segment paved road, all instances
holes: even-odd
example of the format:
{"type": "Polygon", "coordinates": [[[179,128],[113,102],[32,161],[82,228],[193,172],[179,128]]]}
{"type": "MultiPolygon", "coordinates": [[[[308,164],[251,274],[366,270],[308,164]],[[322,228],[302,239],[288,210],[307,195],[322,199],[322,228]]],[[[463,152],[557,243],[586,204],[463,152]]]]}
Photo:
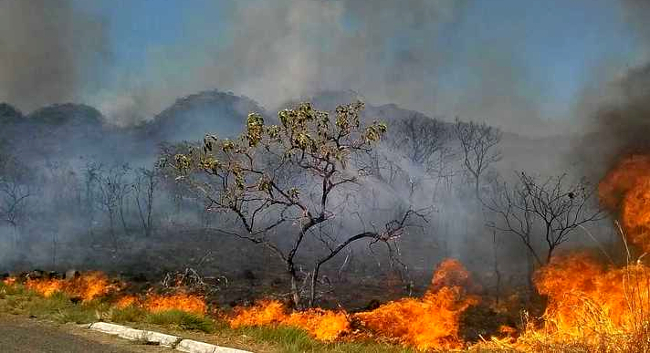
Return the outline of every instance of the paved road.
{"type": "Polygon", "coordinates": [[[165,353],[176,351],[160,347],[141,345],[109,335],[96,332],[70,324],[60,325],[19,317],[1,315],[0,320],[0,352],[5,353],[21,352],[36,353],[165,353]]]}

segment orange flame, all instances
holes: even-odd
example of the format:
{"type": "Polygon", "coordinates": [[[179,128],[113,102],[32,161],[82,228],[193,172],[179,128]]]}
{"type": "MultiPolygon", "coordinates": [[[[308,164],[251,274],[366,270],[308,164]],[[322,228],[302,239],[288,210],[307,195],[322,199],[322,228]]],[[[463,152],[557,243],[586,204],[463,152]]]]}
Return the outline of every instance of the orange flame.
{"type": "Polygon", "coordinates": [[[286,317],[286,313],[285,306],[280,301],[274,300],[260,300],[254,306],[246,308],[240,307],[235,309],[235,314],[229,321],[231,327],[236,328],[248,326],[263,326],[282,323],[286,317]]]}
{"type": "Polygon", "coordinates": [[[87,272],[76,278],[67,280],[61,279],[31,279],[26,282],[26,287],[37,292],[43,296],[48,297],[58,292],[64,293],[70,296],[80,298],[84,301],[89,301],[99,297],[104,296],[113,291],[119,290],[119,285],[110,282],[107,276],[100,272],[87,272]]]}
{"type": "Polygon", "coordinates": [[[310,309],[305,311],[288,314],[285,306],[280,301],[274,300],[261,300],[253,306],[248,308],[237,308],[235,314],[229,321],[231,327],[236,328],[246,326],[285,325],[299,328],[306,331],[318,340],[329,342],[333,341],[351,331],[351,326],[346,313],[339,311],[334,311],[319,309],[310,309]]]}
{"type": "Polygon", "coordinates": [[[644,251],[650,251],[650,155],[634,155],[624,159],[613,168],[599,184],[599,194],[602,204],[612,212],[620,216],[625,235],[632,243],[638,246],[644,251]]]}
{"type": "MultiPolygon", "coordinates": [[[[422,299],[409,298],[388,303],[370,312],[359,313],[351,316],[365,328],[382,336],[421,349],[439,349],[460,347],[464,345],[458,335],[460,316],[465,309],[479,301],[476,297],[466,295],[463,286],[469,284],[469,274],[457,260],[445,260],[436,270],[429,290],[422,299]]],[[[264,300],[249,308],[239,308],[229,322],[232,328],[244,326],[285,325],[304,329],[317,339],[324,341],[333,341],[351,332],[350,316],[345,312],[314,309],[288,314],[284,305],[276,300],[264,300]]]]}
{"type": "Polygon", "coordinates": [[[120,298],[120,299],[113,305],[119,309],[123,309],[130,306],[136,305],[138,304],[138,300],[136,296],[131,295],[127,295],[120,298]]]}
{"type": "MultiPolygon", "coordinates": [[[[599,316],[605,316],[615,325],[621,327],[628,327],[633,324],[635,319],[635,312],[630,305],[634,295],[648,298],[650,288],[645,280],[650,279],[650,268],[637,264],[615,269],[607,269],[592,258],[584,253],[555,257],[551,263],[540,271],[536,279],[536,285],[540,293],[549,296],[549,303],[546,314],[552,323],[560,330],[570,332],[584,329],[584,319],[592,315],[597,308],[599,316]]],[[[634,305],[647,305],[646,301],[640,301],[634,305]]]]}
{"type": "Polygon", "coordinates": [[[180,292],[178,293],[168,295],[148,294],[142,306],[147,310],[153,312],[158,312],[172,310],[178,310],[201,315],[205,315],[207,311],[207,306],[203,297],[180,292]]]}
{"type": "Polygon", "coordinates": [[[16,277],[8,277],[4,279],[3,282],[4,285],[11,286],[15,285],[17,280],[16,277]]]}
{"type": "MultiPolygon", "coordinates": [[[[556,256],[536,274],[535,283],[539,293],[548,297],[548,305],[543,317],[544,325],[542,330],[529,326],[517,343],[528,349],[540,342],[562,344],[580,342],[594,349],[603,351],[622,350],[629,346],[634,347],[638,331],[646,329],[650,310],[650,268],[638,262],[619,268],[606,267],[585,253],[574,253],[568,255],[556,256]]],[[[601,202],[612,214],[621,219],[621,225],[625,238],[645,252],[650,251],[650,155],[632,155],[621,160],[601,181],[598,189],[601,202]]]]}
{"type": "Polygon", "coordinates": [[[469,281],[469,274],[458,260],[449,259],[442,262],[435,271],[430,288],[422,299],[407,298],[385,304],[370,312],[355,314],[365,327],[385,337],[423,350],[434,349],[449,349],[462,347],[463,343],[459,336],[460,316],[468,307],[478,303],[478,298],[466,294],[463,285],[467,285],[469,281]]]}

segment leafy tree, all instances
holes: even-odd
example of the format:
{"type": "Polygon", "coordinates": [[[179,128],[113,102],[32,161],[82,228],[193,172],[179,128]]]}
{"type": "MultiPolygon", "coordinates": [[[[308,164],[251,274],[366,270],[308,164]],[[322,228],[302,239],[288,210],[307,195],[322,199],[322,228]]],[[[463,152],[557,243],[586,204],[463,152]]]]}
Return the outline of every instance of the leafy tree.
{"type": "MultiPolygon", "coordinates": [[[[177,180],[188,185],[207,201],[207,209],[224,212],[234,217],[236,227],[232,229],[218,228],[219,232],[234,235],[270,249],[283,263],[290,279],[292,303],[301,308],[305,290],[300,286],[301,278],[297,257],[305,249],[304,242],[309,238],[322,245],[323,255],[316,256],[303,283],[309,283],[309,305],[313,305],[321,267],[353,243],[364,240],[374,243],[381,242],[391,249],[391,243],[402,235],[412,217],[421,214],[408,208],[382,226],[347,234],[346,229],[340,229],[326,242],[319,242],[319,228],[336,217],[345,217],[337,205],[345,202],[352,190],[347,186],[356,185],[369,173],[352,165],[352,155],[370,152],[387,130],[386,124],[376,122],[362,127],[360,114],[365,105],[359,102],[337,107],[333,118],[329,113],[315,110],[308,102],[279,112],[279,125],[267,125],[260,114],[253,113],[248,116],[245,131],[238,139],[220,139],[213,135],[206,136],[201,147],[168,157],[178,175],[177,180]],[[282,238],[275,237],[280,231],[282,238]]],[[[361,192],[357,199],[366,196],[361,192]]]]}

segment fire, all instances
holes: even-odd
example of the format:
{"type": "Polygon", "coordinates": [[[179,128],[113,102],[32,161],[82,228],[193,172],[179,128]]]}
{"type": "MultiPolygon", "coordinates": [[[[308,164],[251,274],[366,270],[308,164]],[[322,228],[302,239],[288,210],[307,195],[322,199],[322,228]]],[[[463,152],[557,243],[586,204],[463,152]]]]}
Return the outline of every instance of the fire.
{"type": "Polygon", "coordinates": [[[11,286],[15,285],[16,281],[17,281],[16,277],[8,277],[4,279],[3,282],[4,285],[11,286]]]}
{"type": "Polygon", "coordinates": [[[115,283],[111,283],[106,275],[100,272],[89,272],[73,279],[31,279],[26,282],[26,287],[37,292],[46,297],[52,296],[54,293],[61,292],[72,297],[80,298],[84,301],[89,301],[106,295],[112,291],[119,291],[119,285],[115,283]]]}
{"type": "Polygon", "coordinates": [[[236,308],[234,317],[229,320],[231,327],[235,328],[247,326],[264,326],[282,323],[286,317],[286,310],[284,304],[276,300],[261,300],[251,307],[247,308],[236,308]]]}
{"type": "Polygon", "coordinates": [[[620,268],[608,268],[587,253],[574,253],[555,257],[535,275],[535,285],[539,293],[548,297],[548,303],[540,328],[531,321],[527,321],[523,332],[515,341],[511,334],[502,339],[492,337],[493,346],[530,352],[539,351],[565,351],[572,347],[581,347],[581,351],[635,351],[639,341],[635,339],[646,328],[650,305],[650,268],[638,263],[620,268]]]}
{"type": "Polygon", "coordinates": [[[276,300],[264,300],[249,308],[238,308],[229,322],[233,328],[246,326],[286,325],[304,329],[317,339],[328,342],[338,339],[352,331],[351,321],[359,323],[362,328],[386,338],[421,349],[436,349],[457,348],[463,345],[458,333],[460,316],[469,306],[477,303],[478,299],[465,293],[465,286],[469,284],[469,274],[457,260],[444,260],[435,272],[428,291],[422,299],[409,298],[387,303],[372,311],[350,315],[345,312],[319,309],[311,309],[306,311],[289,313],[282,303],[276,300]]]}
{"type": "Polygon", "coordinates": [[[127,307],[137,305],[138,303],[138,298],[135,296],[129,295],[127,295],[122,297],[113,305],[119,309],[123,309],[127,307]]]}
{"type": "Polygon", "coordinates": [[[607,269],[592,258],[585,254],[574,254],[554,258],[551,263],[540,271],[536,280],[536,285],[540,293],[549,296],[549,303],[546,314],[550,322],[560,330],[565,332],[580,331],[585,329],[585,318],[595,314],[605,317],[615,326],[624,328],[629,327],[635,323],[637,310],[642,311],[647,311],[647,301],[636,302],[634,297],[647,298],[650,294],[647,280],[650,280],[650,268],[640,264],[635,264],[620,268],[607,269]]]}
{"type": "MultiPolygon", "coordinates": [[[[516,344],[527,350],[537,350],[541,342],[567,346],[573,343],[579,343],[600,351],[617,351],[636,350],[648,334],[647,330],[650,314],[650,268],[639,261],[618,268],[604,265],[587,253],[575,253],[555,257],[544,267],[538,271],[535,277],[535,284],[539,293],[548,297],[548,305],[543,317],[544,321],[542,329],[529,325],[516,344]]],[[[599,194],[601,202],[615,217],[620,218],[623,234],[628,241],[645,252],[650,251],[650,155],[635,155],[622,159],[599,183],[599,194]]]]}
{"type": "Polygon", "coordinates": [[[351,331],[351,327],[350,322],[346,313],[341,311],[334,311],[319,309],[311,309],[300,312],[295,312],[288,314],[285,305],[276,300],[262,300],[255,305],[249,308],[241,308],[237,309],[235,314],[229,321],[231,327],[236,328],[246,326],[256,326],[283,325],[300,328],[306,331],[318,340],[329,342],[333,341],[351,331]]]}
{"type": "Polygon", "coordinates": [[[50,297],[55,293],[63,291],[63,281],[58,279],[39,279],[35,280],[27,280],[26,287],[46,297],[50,297]]]}
{"type": "MultiPolygon", "coordinates": [[[[28,279],[25,283],[25,287],[36,292],[45,297],[49,297],[59,292],[73,298],[78,298],[86,302],[118,292],[123,288],[123,284],[115,281],[111,282],[106,274],[99,272],[88,272],[72,279],[60,279],[54,278],[28,279]]],[[[186,293],[179,289],[175,294],[158,294],[151,292],[147,293],[142,299],[134,295],[123,295],[113,304],[115,308],[121,309],[131,306],[139,306],[151,312],[158,312],[170,310],[178,310],[201,315],[205,315],[207,311],[207,304],[202,296],[186,293]]],[[[4,283],[13,285],[17,282],[14,277],[11,281],[5,280],[4,283]]]]}
{"type": "Polygon", "coordinates": [[[334,311],[319,309],[312,309],[302,312],[294,312],[282,322],[287,325],[302,328],[308,332],[317,339],[322,341],[331,342],[345,334],[350,332],[351,328],[347,315],[341,311],[334,311]]]}
{"type": "Polygon", "coordinates": [[[603,205],[615,214],[620,215],[625,235],[631,242],[646,252],[650,250],[650,155],[634,155],[624,159],[615,166],[599,184],[599,194],[603,205]]]}
{"type": "Polygon", "coordinates": [[[147,295],[142,307],[151,312],[158,312],[172,310],[178,310],[201,315],[205,315],[207,311],[207,305],[203,297],[195,295],[180,292],[174,294],[162,295],[151,293],[147,295]]]}
{"type": "Polygon", "coordinates": [[[463,343],[459,336],[460,316],[468,307],[479,303],[477,298],[467,294],[463,285],[468,284],[469,274],[457,260],[445,260],[439,265],[434,274],[429,290],[422,299],[407,298],[385,304],[370,312],[360,313],[356,315],[365,327],[385,337],[422,350],[435,349],[450,349],[462,347],[463,343]]]}

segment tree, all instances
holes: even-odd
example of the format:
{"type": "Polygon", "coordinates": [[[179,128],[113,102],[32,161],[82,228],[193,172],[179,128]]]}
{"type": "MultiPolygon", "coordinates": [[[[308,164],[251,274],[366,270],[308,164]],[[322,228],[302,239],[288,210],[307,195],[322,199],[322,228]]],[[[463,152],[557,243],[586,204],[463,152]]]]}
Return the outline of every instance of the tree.
{"type": "MultiPolygon", "coordinates": [[[[484,123],[479,124],[472,121],[468,122],[464,122],[457,119],[454,125],[454,133],[460,145],[460,153],[463,166],[473,185],[473,193],[476,199],[477,208],[480,208],[480,213],[484,213],[481,206],[482,200],[481,183],[490,169],[491,165],[497,162],[501,159],[501,152],[498,148],[502,135],[500,130],[484,123]]],[[[495,277],[496,299],[499,300],[500,282],[499,259],[497,255],[498,249],[497,234],[493,231],[492,238],[494,262],[493,264],[495,277]]]]}
{"type": "Polygon", "coordinates": [[[116,218],[119,216],[126,233],[127,230],[126,221],[124,215],[124,200],[130,191],[125,177],[128,173],[129,167],[125,165],[121,166],[115,166],[106,171],[100,169],[96,170],[98,183],[97,186],[99,193],[99,197],[98,201],[100,208],[107,214],[109,221],[109,229],[114,245],[114,247],[117,251],[117,236],[115,232],[115,226],[116,218]]]}
{"type": "MultiPolygon", "coordinates": [[[[280,125],[266,125],[261,115],[253,113],[248,116],[245,131],[238,140],[220,139],[213,135],[205,136],[202,148],[194,148],[184,153],[168,156],[178,174],[177,181],[186,183],[207,201],[208,209],[233,215],[236,229],[216,229],[221,233],[234,235],[269,249],[283,262],[290,281],[292,303],[296,307],[302,307],[303,291],[299,286],[300,275],[296,257],[303,251],[306,238],[314,240],[318,227],[337,217],[335,201],[344,202],[349,193],[349,186],[358,184],[367,172],[351,165],[351,155],[370,152],[387,130],[386,125],[376,122],[363,127],[360,122],[360,113],[364,106],[359,102],[337,107],[333,121],[328,113],[315,110],[307,102],[278,113],[280,125]],[[281,231],[284,236],[277,240],[276,234],[281,231]]],[[[392,242],[402,235],[410,219],[419,213],[408,209],[403,214],[375,229],[345,235],[344,229],[339,229],[334,246],[326,246],[324,255],[316,257],[312,265],[309,305],[313,305],[320,267],[353,243],[364,240],[386,244],[390,248],[392,242]]]]}
{"type": "Polygon", "coordinates": [[[415,193],[415,189],[426,181],[433,182],[433,199],[435,199],[438,187],[440,183],[449,179],[454,175],[450,167],[453,154],[450,142],[453,137],[450,126],[438,119],[432,119],[420,114],[414,113],[404,119],[396,121],[386,139],[392,150],[400,152],[412,164],[421,167],[425,174],[419,177],[413,173],[408,173],[411,194],[415,193]]]}
{"type": "Polygon", "coordinates": [[[500,130],[485,123],[464,122],[457,119],[454,128],[455,135],[460,143],[461,148],[462,162],[466,170],[472,178],[474,186],[474,191],[477,198],[481,199],[480,188],[480,183],[485,171],[494,163],[498,162],[502,156],[500,151],[497,147],[501,140],[502,134],[500,130]]]}
{"type": "Polygon", "coordinates": [[[136,171],[135,181],[133,185],[135,192],[134,196],[138,210],[138,214],[140,218],[145,236],[148,237],[151,235],[153,222],[152,217],[154,201],[154,195],[160,181],[158,173],[156,169],[151,169],[141,168],[136,171]]]}
{"type": "Polygon", "coordinates": [[[603,213],[599,207],[592,207],[591,203],[594,190],[584,179],[571,183],[567,181],[566,174],[539,180],[522,172],[518,174],[516,183],[510,187],[504,182],[499,183],[493,197],[484,204],[496,216],[496,220],[488,225],[497,230],[516,235],[526,247],[539,266],[546,264],[551,258],[555,250],[570,239],[570,234],[579,227],[591,222],[595,222],[603,218],[603,213]],[[540,252],[536,247],[537,243],[545,244],[545,254],[540,252]]]}
{"type": "Polygon", "coordinates": [[[100,177],[103,169],[102,165],[94,162],[87,162],[83,170],[84,190],[82,213],[87,222],[86,225],[90,236],[92,236],[95,222],[97,206],[100,202],[101,196],[99,185],[100,185],[100,177]]]}
{"type": "Polygon", "coordinates": [[[26,166],[13,156],[5,155],[0,156],[0,215],[5,223],[9,224],[13,232],[13,244],[17,247],[18,239],[18,227],[27,215],[27,201],[32,195],[27,179],[29,172],[26,166]]]}
{"type": "Polygon", "coordinates": [[[388,140],[392,148],[402,152],[409,159],[415,163],[420,165],[427,166],[435,160],[438,155],[445,155],[448,151],[447,144],[449,140],[449,130],[444,122],[436,119],[432,119],[422,115],[413,114],[406,118],[399,120],[392,126],[389,135],[388,140]]]}

